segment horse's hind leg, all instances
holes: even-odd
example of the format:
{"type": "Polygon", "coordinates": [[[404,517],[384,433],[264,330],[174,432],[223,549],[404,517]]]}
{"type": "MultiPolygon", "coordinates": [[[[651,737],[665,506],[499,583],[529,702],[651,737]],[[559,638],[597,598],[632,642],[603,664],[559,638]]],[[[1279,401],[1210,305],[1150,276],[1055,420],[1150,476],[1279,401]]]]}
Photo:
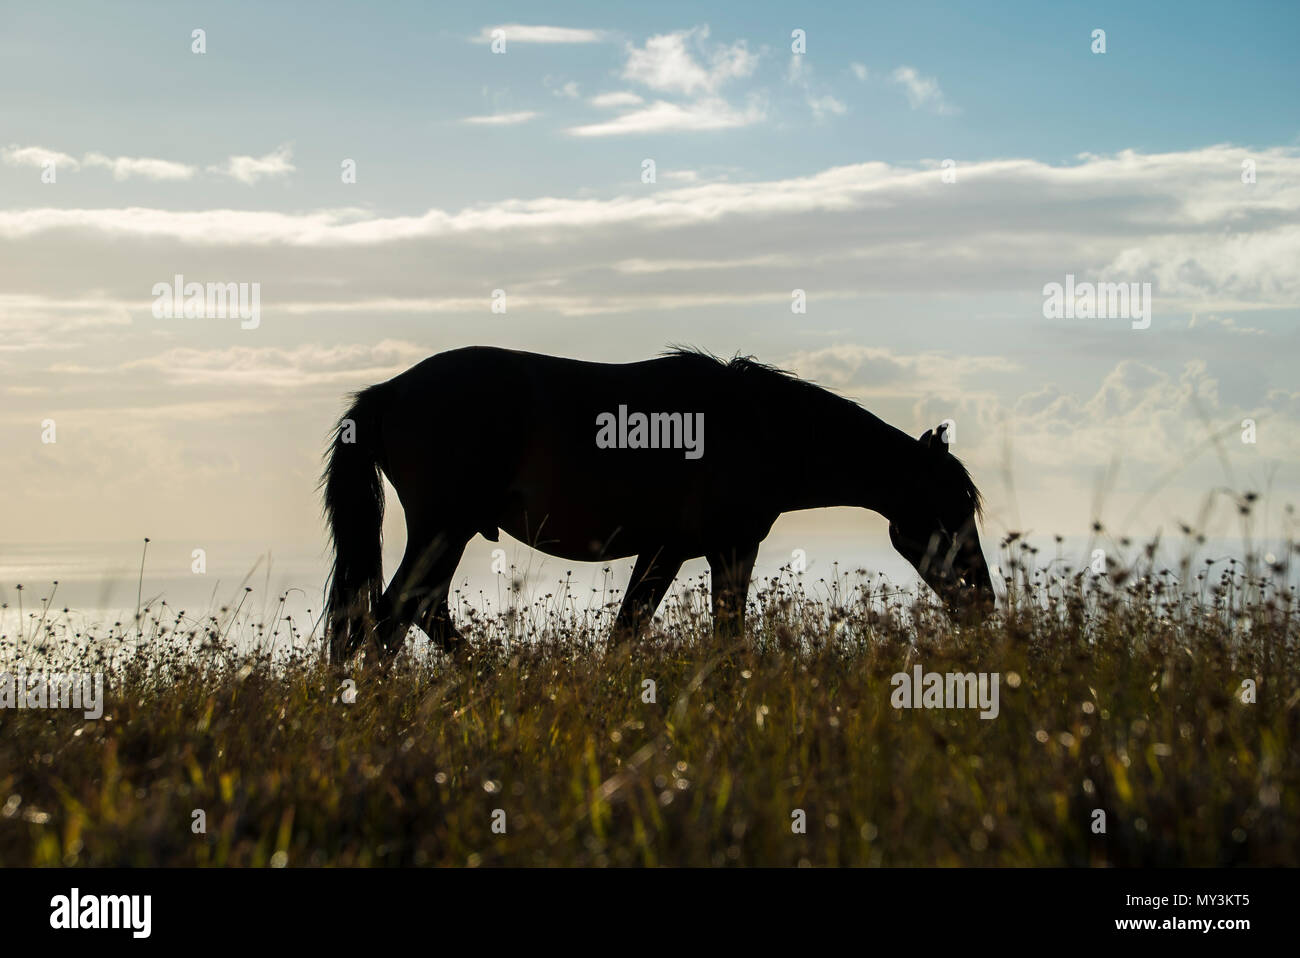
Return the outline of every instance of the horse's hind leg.
{"type": "Polygon", "coordinates": [[[404,643],[411,624],[417,625],[446,652],[462,638],[452,624],[447,600],[452,579],[465,547],[473,533],[445,528],[437,532],[417,534],[408,528],[408,543],[402,560],[381,601],[381,608],[385,614],[379,628],[381,650],[386,659],[395,656],[404,643]]]}
{"type": "Polygon", "coordinates": [[[464,649],[464,638],[455,626],[451,616],[448,599],[450,584],[460,557],[459,551],[454,561],[450,561],[445,570],[435,569],[430,577],[437,580],[433,592],[435,601],[430,602],[417,618],[416,623],[425,633],[443,652],[458,653],[464,649]]]}

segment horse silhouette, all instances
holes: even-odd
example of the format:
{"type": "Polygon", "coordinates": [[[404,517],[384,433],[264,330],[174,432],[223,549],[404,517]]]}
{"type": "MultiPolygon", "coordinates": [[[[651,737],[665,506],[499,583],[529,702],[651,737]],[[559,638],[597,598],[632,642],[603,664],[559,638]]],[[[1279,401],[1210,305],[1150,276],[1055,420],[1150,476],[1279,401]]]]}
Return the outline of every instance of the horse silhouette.
{"type": "Polygon", "coordinates": [[[978,536],[981,496],[966,469],[948,450],[942,427],[914,439],[841,396],[749,358],[722,360],[705,353],[680,349],[641,363],[604,364],[490,347],[468,347],[436,354],[394,378],[358,392],[336,428],[321,485],[334,550],[325,630],[330,658],[339,663],[371,638],[385,658],[399,651],[413,623],[446,650],[460,647],[447,600],[451,581],[466,544],[477,532],[496,542],[500,530],[550,555],[583,562],[637,557],[616,621],[615,635],[633,633],[654,613],[684,561],[703,555],[711,567],[714,628],[739,633],[758,546],[781,513],[818,507],[860,506],[887,517],[891,542],[956,615],[991,609],[994,593],[978,536]],[[385,591],[381,565],[384,476],[392,483],[405,512],[406,552],[385,591]]]}

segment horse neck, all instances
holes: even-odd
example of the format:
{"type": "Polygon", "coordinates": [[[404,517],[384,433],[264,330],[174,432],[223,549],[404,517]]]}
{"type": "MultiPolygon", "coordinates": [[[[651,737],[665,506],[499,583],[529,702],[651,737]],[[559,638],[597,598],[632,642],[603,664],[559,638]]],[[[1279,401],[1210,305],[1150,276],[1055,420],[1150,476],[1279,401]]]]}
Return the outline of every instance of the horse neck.
{"type": "Polygon", "coordinates": [[[795,481],[790,491],[795,503],[791,509],[849,506],[867,508],[893,520],[907,514],[917,493],[922,468],[921,447],[915,439],[854,404],[836,397],[829,397],[834,400],[815,412],[812,448],[802,456],[805,467],[795,473],[795,481]]]}

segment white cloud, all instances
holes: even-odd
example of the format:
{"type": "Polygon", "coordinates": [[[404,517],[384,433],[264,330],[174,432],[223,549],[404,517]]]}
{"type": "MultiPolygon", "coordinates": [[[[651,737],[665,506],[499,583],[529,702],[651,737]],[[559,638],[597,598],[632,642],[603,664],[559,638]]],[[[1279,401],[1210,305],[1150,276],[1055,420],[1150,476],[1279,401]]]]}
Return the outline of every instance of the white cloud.
{"type": "Polygon", "coordinates": [[[950,355],[938,352],[902,354],[889,348],[844,344],[794,354],[787,364],[801,375],[850,396],[924,396],[928,394],[956,392],[969,396],[974,392],[976,383],[988,381],[991,374],[1004,374],[1017,369],[1015,362],[995,355],[950,355]]]}
{"type": "Polygon", "coordinates": [[[590,98],[588,102],[593,106],[603,108],[611,108],[641,105],[644,101],[642,97],[630,91],[617,91],[597,95],[590,98]]]}
{"type": "MultiPolygon", "coordinates": [[[[1300,149],[1249,150],[1249,156],[1270,169],[1269,185],[1248,189],[1223,171],[1239,170],[1247,151],[1227,145],[1180,153],[1091,156],[1064,166],[1012,158],[963,164],[958,188],[941,190],[937,162],[917,168],[867,162],[769,181],[664,182],[660,189],[599,198],[594,196],[516,198],[462,208],[383,217],[362,209],[334,208],[298,212],[50,207],[0,210],[0,240],[6,260],[35,271],[53,244],[65,251],[72,242],[93,253],[106,236],[116,244],[162,239],[211,247],[246,248],[256,270],[270,254],[255,250],[275,246],[346,250],[382,246],[392,255],[429,256],[416,244],[443,243],[459,251],[458,270],[472,269],[478,243],[496,249],[508,233],[513,255],[548,253],[541,269],[551,276],[574,276],[574,270],[631,259],[718,260],[718,242],[726,242],[731,260],[772,254],[771,241],[797,242],[809,269],[820,269],[826,286],[973,294],[1010,289],[1041,305],[1041,288],[1073,271],[1079,279],[1152,282],[1156,300],[1155,327],[1174,310],[1229,314],[1255,308],[1300,305],[1300,149]],[[660,249],[650,239],[672,236],[672,248],[660,249]],[[934,262],[946,263],[936,278],[934,262]]],[[[161,259],[155,271],[135,281],[143,289],[176,270],[161,259]]],[[[682,121],[680,108],[669,106],[646,127],[682,121]]],[[[328,257],[319,260],[325,276],[347,267],[328,257]]],[[[758,271],[735,277],[743,286],[766,280],[758,271]]]]}
{"type": "Polygon", "coordinates": [[[714,93],[728,81],[749,76],[756,66],[757,56],[749,52],[743,40],[727,46],[717,46],[708,54],[706,64],[699,63],[691,47],[703,55],[704,42],[709,37],[709,27],[704,26],[682,31],[650,37],[641,49],[629,44],[623,77],[660,92],[690,95],[714,93]]]}
{"type": "Polygon", "coordinates": [[[554,97],[573,99],[578,99],[581,94],[581,86],[576,80],[568,80],[550,75],[545,75],[542,79],[543,87],[551,92],[554,97]]]}
{"type": "Polygon", "coordinates": [[[760,256],[748,257],[737,259],[706,259],[702,258],[680,259],[657,259],[633,258],[614,263],[611,267],[621,273],[636,274],[688,271],[736,269],[757,266],[788,266],[794,263],[796,259],[784,254],[768,254],[760,256]]]}
{"type": "Polygon", "coordinates": [[[101,167],[109,169],[115,179],[120,181],[133,177],[162,181],[190,180],[197,172],[195,167],[181,163],[153,158],[109,157],[101,153],[93,152],[85,155],[83,164],[87,167],[101,167]]]}
{"type": "Polygon", "coordinates": [[[766,112],[755,100],[743,109],[739,109],[718,98],[709,98],[684,105],[661,100],[611,120],[569,128],[568,132],[574,136],[593,137],[650,133],[668,131],[705,131],[741,127],[762,121],[766,112]]]}
{"type": "Polygon", "coordinates": [[[547,44],[584,44],[602,42],[606,36],[604,31],[599,30],[538,25],[505,24],[497,26],[484,27],[476,39],[481,43],[491,43],[494,31],[504,30],[507,46],[512,43],[547,44]]]}
{"type": "Polygon", "coordinates": [[[1191,300],[1229,290],[1240,298],[1273,301],[1294,297],[1298,284],[1292,277],[1300,260],[1300,228],[1279,226],[1273,229],[1222,231],[1216,234],[1205,232],[1191,235],[1173,232],[1145,237],[1139,242],[1125,247],[1102,269],[1107,279],[1124,275],[1145,275],[1163,292],[1191,300]]]}
{"type": "Polygon", "coordinates": [[[805,56],[792,54],[789,63],[786,76],[787,83],[802,89],[806,103],[816,120],[820,121],[831,115],[844,115],[847,111],[847,106],[838,98],[825,90],[825,85],[814,83],[812,67],[805,64],[805,56]]]}
{"type": "Polygon", "coordinates": [[[752,75],[758,58],[748,50],[744,41],[708,48],[709,27],[705,26],[650,37],[641,48],[629,43],[622,78],[660,93],[692,98],[692,102],[675,102],[663,98],[647,104],[640,95],[630,91],[616,91],[591,97],[590,105],[601,108],[630,108],[612,120],[576,125],[567,131],[582,138],[678,131],[706,131],[741,127],[763,120],[766,112],[758,98],[751,96],[745,108],[734,106],[717,94],[720,88],[732,80],[752,75]]]}
{"type": "Polygon", "coordinates": [[[530,121],[539,115],[536,111],[519,111],[516,112],[467,117],[462,120],[464,124],[493,126],[516,125],[530,121]]]}
{"type": "Polygon", "coordinates": [[[1219,317],[1215,315],[1199,316],[1194,314],[1189,321],[1188,329],[1216,330],[1243,335],[1266,335],[1265,331],[1254,327],[1240,325],[1233,317],[1219,317]]]}
{"type": "Polygon", "coordinates": [[[12,145],[0,151],[0,157],[6,165],[17,166],[43,167],[52,162],[56,169],[61,168],[76,171],[80,165],[74,157],[58,151],[35,146],[29,147],[20,147],[12,145]]]}
{"type": "Polygon", "coordinates": [[[857,62],[850,63],[850,69],[859,81],[866,81],[868,77],[868,71],[866,66],[857,62]]]}
{"type": "MultiPolygon", "coordinates": [[[[1134,359],[1121,359],[1103,376],[1093,392],[1078,395],[1047,384],[1010,401],[1010,405],[986,396],[966,408],[971,422],[981,430],[991,430],[998,421],[1006,422],[1017,435],[1017,454],[1041,470],[1071,471],[1086,463],[1095,467],[1109,462],[1121,449],[1126,460],[1165,469],[1186,461],[1215,431],[1227,425],[1237,425],[1247,409],[1222,402],[1218,382],[1202,359],[1188,361],[1172,373],[1134,359]]],[[[944,399],[929,405],[931,418],[943,407],[944,399]]],[[[948,400],[955,398],[958,390],[945,390],[948,400]]]]}
{"type": "Polygon", "coordinates": [[[0,325],[5,331],[4,341],[0,345],[0,353],[35,349],[64,351],[84,347],[83,336],[101,331],[108,327],[128,327],[131,322],[130,309],[139,305],[124,299],[102,295],[50,296],[16,293],[0,293],[0,325]]]}
{"type": "Polygon", "coordinates": [[[847,112],[847,107],[843,102],[830,95],[825,95],[820,97],[809,96],[807,101],[816,119],[822,119],[828,115],[841,115],[847,112]]]}
{"type": "Polygon", "coordinates": [[[209,167],[209,172],[216,172],[250,185],[254,184],[260,179],[284,175],[297,169],[292,163],[292,150],[287,146],[281,146],[276,150],[261,157],[245,156],[231,156],[224,166],[209,167]]]}
{"type": "Polygon", "coordinates": [[[919,74],[915,69],[909,66],[900,66],[890,75],[893,83],[903,86],[912,109],[927,109],[940,114],[951,114],[957,110],[948,103],[936,79],[919,74]]]}
{"type": "MultiPolygon", "coordinates": [[[[1226,401],[1221,395],[1220,382],[1202,359],[1187,360],[1165,369],[1134,359],[1121,359],[1088,385],[1072,391],[1049,382],[1016,395],[965,397],[960,388],[939,389],[914,403],[912,419],[917,426],[953,418],[957,424],[957,452],[982,480],[989,503],[991,526],[1007,529],[1071,532],[1082,530],[1096,517],[1117,534],[1147,536],[1163,527],[1167,534],[1185,520],[1203,529],[1207,492],[1217,487],[1244,491],[1266,481],[1277,499],[1267,504],[1278,511],[1296,494],[1295,481],[1282,469],[1273,481],[1260,472],[1261,464],[1295,463],[1300,456],[1300,403],[1283,393],[1270,393],[1262,403],[1226,401]],[[1254,417],[1270,436],[1268,446],[1246,446],[1239,441],[1241,420],[1254,417]],[[1110,465],[1118,467],[1118,480],[1108,492],[1101,478],[1110,465]],[[1014,487],[999,488],[996,476],[1018,474],[1014,487]]],[[[1229,500],[1218,516],[1235,533],[1239,519],[1229,500]]]]}
{"type": "Polygon", "coordinates": [[[251,389],[300,389],[316,386],[334,386],[387,378],[428,355],[427,347],[403,341],[384,340],[376,344],[353,344],[329,346],[306,344],[292,348],[239,346],[217,349],[173,348],[152,356],[123,364],[125,369],[153,371],[164,381],[177,385],[220,385],[251,389]]]}

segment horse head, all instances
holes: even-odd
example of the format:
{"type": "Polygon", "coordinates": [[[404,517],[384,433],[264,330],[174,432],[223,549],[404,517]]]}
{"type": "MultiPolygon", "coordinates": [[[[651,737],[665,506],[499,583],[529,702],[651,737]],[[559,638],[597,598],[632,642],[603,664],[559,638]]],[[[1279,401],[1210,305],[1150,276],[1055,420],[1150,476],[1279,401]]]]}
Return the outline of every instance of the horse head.
{"type": "Polygon", "coordinates": [[[977,618],[994,610],[995,593],[979,539],[977,524],[982,512],[980,494],[963,464],[949,451],[945,425],[925,432],[919,439],[921,468],[918,481],[908,491],[904,508],[890,520],[889,535],[894,546],[915,568],[924,581],[938,594],[953,618],[977,618]]]}

